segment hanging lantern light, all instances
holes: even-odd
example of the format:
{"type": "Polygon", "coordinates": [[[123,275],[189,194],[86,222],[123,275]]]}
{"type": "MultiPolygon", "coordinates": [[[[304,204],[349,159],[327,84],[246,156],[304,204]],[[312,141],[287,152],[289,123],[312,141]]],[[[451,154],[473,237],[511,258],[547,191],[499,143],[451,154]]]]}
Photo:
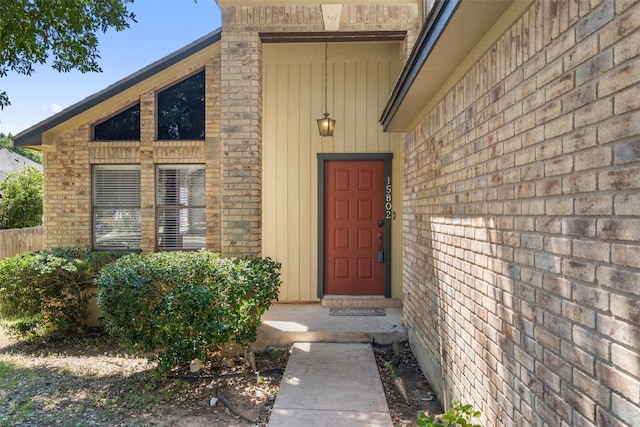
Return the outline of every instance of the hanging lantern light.
{"type": "Polygon", "coordinates": [[[327,98],[328,76],[328,67],[327,44],[325,41],[325,63],[324,67],[325,72],[324,93],[324,97],[325,111],[322,118],[317,120],[318,129],[321,137],[333,136],[335,125],[335,120],[330,118],[329,115],[327,105],[327,98]]]}

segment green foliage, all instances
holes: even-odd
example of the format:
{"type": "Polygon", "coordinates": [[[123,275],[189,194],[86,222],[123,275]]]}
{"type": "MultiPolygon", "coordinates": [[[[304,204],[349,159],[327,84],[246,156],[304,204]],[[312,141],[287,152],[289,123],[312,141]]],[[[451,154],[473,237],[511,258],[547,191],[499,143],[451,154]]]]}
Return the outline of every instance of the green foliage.
{"type": "MultiPolygon", "coordinates": [[[[52,68],[63,73],[77,68],[81,72],[97,72],[101,71],[97,61],[99,57],[97,32],[105,32],[111,28],[119,31],[128,27],[130,21],[135,21],[135,16],[126,9],[132,0],[43,1],[23,0],[3,0],[0,10],[0,78],[11,72],[27,75],[34,73],[34,64],[45,64],[49,56],[53,56],[52,68]]],[[[0,109],[10,104],[6,91],[0,91],[0,109]]]]}
{"type": "Polygon", "coordinates": [[[0,228],[5,229],[28,227],[38,226],[42,224],[43,205],[43,196],[42,192],[43,180],[43,173],[33,167],[29,166],[21,170],[9,174],[0,184],[0,193],[2,196],[0,199],[0,228]]]}
{"type": "Polygon", "coordinates": [[[121,344],[131,349],[146,352],[156,352],[160,370],[166,372],[178,364],[197,358],[205,360],[209,351],[230,342],[236,342],[245,345],[255,340],[262,314],[277,297],[280,283],[280,264],[268,259],[246,259],[222,258],[217,254],[206,251],[193,252],[164,252],[145,255],[130,254],[107,266],[97,275],[98,299],[107,331],[118,339],[121,344]]]}
{"type": "Polygon", "coordinates": [[[14,144],[11,135],[5,135],[4,133],[0,133],[0,148],[6,148],[16,153],[37,163],[41,164],[43,163],[42,154],[41,152],[26,148],[13,146],[14,144]]]}
{"type": "Polygon", "coordinates": [[[63,334],[74,333],[80,328],[87,317],[88,302],[94,289],[93,279],[101,267],[117,259],[122,253],[94,252],[73,248],[56,248],[38,252],[27,252],[0,261],[0,319],[4,328],[15,335],[26,336],[41,333],[45,335],[53,333],[63,334]]]}
{"type": "Polygon", "coordinates": [[[278,349],[275,349],[270,352],[270,356],[273,361],[277,363],[279,363],[285,356],[284,350],[280,348],[276,348],[278,349]]]}
{"type": "Polygon", "coordinates": [[[384,363],[384,367],[388,372],[392,380],[395,381],[397,378],[393,364],[391,360],[387,358],[384,363]]]}
{"type": "Polygon", "coordinates": [[[473,424],[473,419],[482,417],[480,411],[474,411],[473,406],[469,404],[464,405],[461,403],[454,400],[450,409],[439,418],[432,414],[427,416],[424,412],[420,412],[416,423],[418,426],[437,427],[454,427],[458,426],[463,427],[481,427],[481,424],[473,424]]]}

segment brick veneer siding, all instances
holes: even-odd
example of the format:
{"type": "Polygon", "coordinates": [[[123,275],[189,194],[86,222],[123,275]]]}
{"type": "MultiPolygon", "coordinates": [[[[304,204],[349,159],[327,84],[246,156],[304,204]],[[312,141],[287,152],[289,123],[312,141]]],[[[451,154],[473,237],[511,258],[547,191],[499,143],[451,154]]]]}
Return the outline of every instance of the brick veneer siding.
{"type": "Polygon", "coordinates": [[[90,169],[78,167],[79,163],[89,164],[88,148],[86,143],[88,130],[80,129],[67,135],[59,140],[54,151],[45,151],[43,156],[44,170],[43,197],[43,248],[56,247],[86,247],[90,245],[91,200],[90,191],[90,169]]]}
{"type": "Polygon", "coordinates": [[[422,366],[445,402],[456,399],[475,404],[487,426],[612,426],[637,425],[640,415],[640,54],[640,5],[635,1],[558,1],[538,0],[405,138],[403,286],[405,291],[404,311],[412,342],[422,366]]]}
{"type": "MultiPolygon", "coordinates": [[[[221,207],[220,162],[220,59],[219,55],[204,64],[169,75],[163,85],[143,93],[137,98],[125,100],[119,108],[127,107],[139,99],[141,107],[141,137],[139,142],[120,141],[91,141],[91,124],[85,124],[57,139],[54,150],[44,151],[44,247],[90,247],[92,243],[91,206],[91,166],[98,164],[139,164],[141,168],[141,217],[142,251],[149,252],[156,250],[155,169],[157,164],[202,163],[206,165],[206,188],[207,249],[221,251],[220,211],[221,207]],[[206,71],[206,117],[204,141],[155,141],[155,92],[180,80],[204,67],[206,71]]],[[[98,122],[120,111],[116,109],[104,112],[98,122]]]]}
{"type": "Polygon", "coordinates": [[[222,220],[222,253],[228,256],[259,256],[261,252],[261,235],[262,113],[261,58],[261,42],[257,33],[249,31],[228,32],[226,28],[222,35],[221,99],[222,105],[221,126],[223,150],[222,165],[222,189],[223,193],[222,220]]]}
{"type": "MultiPolygon", "coordinates": [[[[222,218],[222,250],[225,255],[236,256],[257,256],[261,254],[262,176],[262,45],[258,32],[313,32],[324,31],[324,27],[320,4],[307,5],[262,5],[221,8],[223,25],[222,40],[221,93],[222,113],[221,119],[222,151],[222,181],[223,195],[222,218]]],[[[390,30],[407,30],[406,50],[414,43],[418,28],[418,6],[414,4],[377,4],[373,5],[344,5],[340,23],[340,31],[390,30]]]]}

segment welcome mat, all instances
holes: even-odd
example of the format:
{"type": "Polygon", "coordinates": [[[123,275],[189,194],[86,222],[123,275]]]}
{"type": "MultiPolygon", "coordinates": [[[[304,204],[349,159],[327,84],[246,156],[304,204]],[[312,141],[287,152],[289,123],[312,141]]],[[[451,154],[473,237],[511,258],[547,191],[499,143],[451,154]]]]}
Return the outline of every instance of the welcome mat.
{"type": "Polygon", "coordinates": [[[331,307],[329,313],[330,316],[386,316],[385,308],[378,308],[356,307],[331,307]]]}

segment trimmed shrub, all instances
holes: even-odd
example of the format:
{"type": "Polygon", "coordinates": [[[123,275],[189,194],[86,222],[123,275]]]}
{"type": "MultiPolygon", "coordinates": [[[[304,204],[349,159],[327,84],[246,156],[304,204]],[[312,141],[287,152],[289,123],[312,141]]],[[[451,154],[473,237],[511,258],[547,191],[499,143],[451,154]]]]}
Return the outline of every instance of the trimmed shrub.
{"type": "Polygon", "coordinates": [[[15,335],[26,337],[35,334],[43,335],[76,333],[82,326],[87,318],[88,303],[95,288],[93,281],[95,275],[102,267],[118,258],[123,253],[105,252],[96,252],[75,248],[55,248],[42,251],[22,253],[0,261],[0,317],[3,327],[15,335]]]}
{"type": "Polygon", "coordinates": [[[280,264],[268,259],[246,259],[224,258],[217,254],[206,251],[193,252],[164,252],[145,255],[131,254],[105,267],[94,280],[98,286],[98,301],[107,331],[118,339],[122,345],[133,350],[153,353],[152,360],[157,360],[159,369],[166,372],[181,363],[197,358],[206,359],[209,352],[227,343],[234,342],[245,345],[255,340],[262,315],[277,296],[280,283],[280,264]]]}
{"type": "Polygon", "coordinates": [[[29,227],[37,226],[42,224],[43,204],[43,173],[31,165],[25,168],[8,174],[4,180],[0,183],[0,215],[0,228],[7,229],[29,227]]]}

